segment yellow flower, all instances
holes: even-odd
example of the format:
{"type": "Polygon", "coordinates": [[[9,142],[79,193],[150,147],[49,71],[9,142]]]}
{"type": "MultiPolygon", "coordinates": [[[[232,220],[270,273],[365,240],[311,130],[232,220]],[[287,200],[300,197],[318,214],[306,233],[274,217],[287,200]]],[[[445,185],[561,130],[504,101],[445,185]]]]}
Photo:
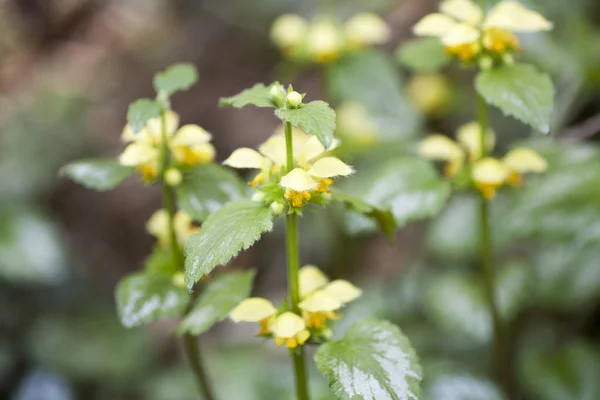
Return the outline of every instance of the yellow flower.
{"type": "Polygon", "coordinates": [[[369,45],[376,45],[385,43],[389,41],[391,36],[391,30],[383,19],[374,13],[363,12],[355,15],[346,22],[344,28],[349,46],[355,49],[360,49],[369,45]]]}
{"type": "MultiPolygon", "coordinates": [[[[165,247],[170,246],[170,238],[168,220],[168,212],[164,209],[160,209],[155,212],[148,221],[146,225],[146,231],[157,238],[160,246],[165,247]]],[[[175,213],[173,222],[177,240],[180,247],[184,247],[187,240],[191,235],[199,231],[198,227],[194,225],[191,216],[183,211],[181,209],[175,213]]]]}
{"type": "Polygon", "coordinates": [[[523,175],[530,172],[537,173],[541,173],[546,171],[548,166],[546,161],[535,151],[527,148],[515,148],[508,152],[504,157],[502,161],[510,171],[506,182],[512,186],[523,186],[523,175]]]}
{"type": "Polygon", "coordinates": [[[281,346],[283,343],[288,348],[292,349],[304,344],[310,336],[310,332],[306,328],[306,323],[301,317],[291,312],[284,312],[275,319],[271,326],[271,331],[273,335],[276,345],[281,346]]]}
{"type": "MultiPolygon", "coordinates": [[[[457,140],[463,147],[466,150],[470,160],[474,161],[482,157],[481,140],[481,128],[478,122],[470,122],[459,127],[456,134],[457,140]]],[[[488,128],[485,136],[486,152],[488,152],[495,147],[495,132],[491,129],[488,128]]]]}
{"type": "Polygon", "coordinates": [[[337,130],[344,139],[348,139],[361,146],[369,146],[375,143],[380,134],[377,125],[370,116],[368,110],[362,103],[354,101],[347,101],[340,104],[336,111],[337,123],[337,130]]]}
{"type": "Polygon", "coordinates": [[[418,110],[428,115],[434,116],[438,116],[446,111],[450,99],[451,91],[447,81],[441,74],[420,74],[412,77],[407,84],[407,91],[412,101],[418,110]]]}
{"type": "Polygon", "coordinates": [[[339,27],[335,22],[327,18],[320,18],[312,23],[307,33],[306,42],[306,47],[309,54],[317,63],[326,63],[334,61],[340,57],[344,49],[344,39],[339,27]]]}
{"type": "Polygon", "coordinates": [[[504,184],[509,174],[509,170],[503,162],[494,158],[488,157],[474,163],[472,173],[472,177],[476,187],[486,199],[492,199],[495,195],[497,189],[504,184]]]}
{"type": "Polygon", "coordinates": [[[513,33],[545,31],[552,29],[552,24],[538,13],[530,10],[517,1],[511,0],[503,0],[493,7],[486,16],[483,11],[473,0],[446,0],[441,3],[440,12],[427,15],[414,26],[413,31],[417,36],[428,36],[439,37],[449,53],[456,56],[466,62],[472,61],[479,55],[482,49],[481,44],[488,51],[499,54],[519,50],[519,41],[513,33]]]}
{"type": "Polygon", "coordinates": [[[230,313],[230,318],[235,322],[255,322],[260,324],[260,330],[256,335],[269,335],[271,332],[270,327],[274,320],[277,310],[269,300],[262,298],[248,298],[239,303],[230,313]]]}
{"type": "Polygon", "coordinates": [[[300,16],[295,14],[283,14],[274,21],[271,27],[270,36],[274,43],[282,49],[285,55],[291,57],[295,56],[302,44],[308,30],[308,24],[306,20],[300,16]]]}
{"type": "Polygon", "coordinates": [[[171,148],[174,156],[180,163],[189,165],[206,164],[212,162],[215,156],[215,149],[210,143],[212,136],[202,128],[197,125],[188,124],[183,126],[177,131],[169,142],[171,148]]]}

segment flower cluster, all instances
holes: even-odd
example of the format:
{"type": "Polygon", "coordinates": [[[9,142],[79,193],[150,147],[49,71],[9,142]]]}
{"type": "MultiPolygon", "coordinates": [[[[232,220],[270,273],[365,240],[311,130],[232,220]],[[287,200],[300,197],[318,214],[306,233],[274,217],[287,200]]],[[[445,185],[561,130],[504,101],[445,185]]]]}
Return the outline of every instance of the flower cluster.
{"type": "Polygon", "coordinates": [[[486,198],[490,199],[494,197],[497,189],[504,185],[519,187],[524,184],[523,175],[527,173],[541,173],[547,169],[547,163],[538,153],[528,148],[522,147],[511,149],[502,159],[481,156],[493,149],[495,144],[495,133],[490,129],[486,132],[485,143],[487,148],[484,153],[481,146],[482,142],[480,126],[474,121],[459,128],[457,132],[457,142],[440,134],[431,135],[420,143],[419,152],[421,156],[432,160],[445,161],[444,173],[446,177],[454,179],[464,177],[482,193],[486,198]]]}
{"type": "MultiPolygon", "coordinates": [[[[165,172],[165,180],[172,185],[177,185],[181,180],[181,173],[178,168],[209,163],[213,161],[216,152],[210,141],[212,136],[198,125],[189,124],[179,127],[179,117],[175,112],[168,110],[165,114],[165,130],[167,142],[167,147],[176,165],[165,172]]],[[[129,125],[125,126],[121,136],[122,140],[128,144],[124,151],[120,156],[119,160],[122,165],[136,167],[141,173],[145,182],[151,182],[158,176],[160,165],[160,148],[162,140],[162,118],[151,118],[140,132],[135,133],[129,125]]]]}
{"type": "Polygon", "coordinates": [[[478,62],[482,68],[487,68],[499,63],[512,63],[514,59],[514,54],[520,51],[519,41],[515,33],[545,31],[552,29],[552,24],[538,13],[530,10],[517,1],[511,0],[504,0],[495,5],[487,14],[475,3],[471,0],[444,0],[440,6],[440,12],[429,14],[422,19],[414,26],[413,31],[417,36],[426,36],[439,37],[444,45],[448,54],[466,63],[478,62]]]}
{"type": "MultiPolygon", "coordinates": [[[[158,246],[166,248],[170,246],[169,224],[168,219],[168,213],[166,209],[158,210],[151,216],[146,225],[147,232],[156,237],[158,241],[158,246]]],[[[198,232],[199,228],[194,222],[191,216],[182,210],[178,210],[173,217],[173,223],[179,248],[183,248],[188,238],[193,234],[198,232]]]]}
{"type": "Polygon", "coordinates": [[[256,336],[272,337],[278,346],[284,345],[289,348],[294,348],[305,343],[310,337],[321,338],[327,338],[332,334],[328,326],[328,321],[340,318],[339,310],[346,304],[356,299],[362,294],[361,290],[346,280],[336,280],[329,282],[328,278],[316,267],[311,265],[306,265],[299,270],[299,284],[301,301],[298,305],[301,312],[301,316],[286,309],[276,308],[269,300],[262,298],[249,298],[243,301],[230,312],[230,318],[235,322],[254,322],[260,324],[260,330],[256,336]]]}
{"type": "Polygon", "coordinates": [[[332,62],[341,57],[344,53],[359,50],[367,46],[382,44],[390,40],[391,33],[389,27],[377,14],[365,13],[356,14],[343,24],[336,20],[328,17],[320,16],[309,22],[297,14],[284,14],[277,18],[272,25],[270,35],[275,44],[280,48],[286,58],[298,61],[310,61],[320,63],[332,62]]]}

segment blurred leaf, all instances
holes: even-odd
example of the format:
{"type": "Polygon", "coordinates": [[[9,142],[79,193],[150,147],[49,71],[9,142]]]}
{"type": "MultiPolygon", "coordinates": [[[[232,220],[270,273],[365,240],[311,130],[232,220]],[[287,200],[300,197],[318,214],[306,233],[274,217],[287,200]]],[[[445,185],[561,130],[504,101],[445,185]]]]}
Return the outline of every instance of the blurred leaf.
{"type": "Polygon", "coordinates": [[[367,399],[373,400],[378,399],[418,400],[422,398],[420,384],[422,373],[416,354],[407,338],[398,327],[384,320],[366,319],[358,322],[349,329],[341,340],[323,344],[318,350],[315,356],[316,367],[327,377],[330,386],[337,398],[346,400],[367,399]]]}
{"type": "Polygon", "coordinates": [[[172,252],[170,248],[164,248],[157,245],[153,248],[152,253],[148,256],[144,262],[144,270],[148,275],[161,274],[171,278],[178,270],[178,266],[175,265],[172,252]]]}
{"type": "Polygon", "coordinates": [[[275,112],[276,116],[285,122],[290,122],[293,126],[301,129],[307,134],[316,136],[325,148],[329,148],[333,139],[336,126],[336,115],[334,110],[329,107],[329,104],[323,101],[313,101],[309,103],[300,105],[298,108],[287,109],[277,109],[275,112]]]}
{"type": "Polygon", "coordinates": [[[380,209],[364,201],[359,198],[342,192],[337,190],[332,193],[332,199],[345,203],[349,207],[365,216],[370,218],[376,221],[381,232],[385,234],[389,240],[392,240],[395,234],[396,226],[393,214],[387,209],[380,209]]]}
{"type": "Polygon", "coordinates": [[[136,133],[143,129],[149,119],[156,118],[160,116],[162,109],[159,103],[150,99],[138,99],[131,103],[128,108],[127,119],[130,128],[136,133]]]}
{"type": "Polygon", "coordinates": [[[205,332],[213,325],[217,322],[223,320],[235,306],[250,295],[255,272],[253,271],[232,271],[220,275],[213,279],[208,281],[196,303],[192,309],[183,320],[178,327],[176,331],[177,334],[190,334],[196,336],[205,332]]]}
{"type": "Polygon", "coordinates": [[[166,97],[171,96],[174,92],[188,90],[198,79],[198,73],[196,67],[190,63],[177,63],[158,73],[154,76],[153,83],[156,92],[166,97]]]}
{"type": "Polygon", "coordinates": [[[512,116],[544,133],[549,133],[550,127],[550,117],[553,105],[554,89],[551,79],[547,74],[541,73],[532,66],[524,64],[509,65],[480,72],[476,79],[476,88],[480,95],[484,97],[487,102],[500,108],[504,114],[512,116]]]}
{"type": "Polygon", "coordinates": [[[129,328],[179,315],[183,312],[189,301],[189,296],[185,289],[174,285],[171,278],[163,275],[144,273],[135,273],[122,278],[116,289],[116,301],[118,314],[123,325],[129,328]]]}
{"type": "Polygon", "coordinates": [[[247,105],[253,105],[259,107],[276,107],[275,103],[272,99],[270,92],[270,88],[261,83],[254,85],[252,88],[244,90],[238,94],[233,96],[220,99],[219,105],[222,107],[230,107],[241,108],[247,105]]]}
{"type": "Polygon", "coordinates": [[[329,95],[336,102],[348,100],[353,100],[361,103],[367,108],[369,117],[376,122],[384,138],[389,139],[406,138],[416,134],[420,125],[418,114],[404,97],[399,73],[393,60],[385,53],[375,50],[370,50],[346,57],[342,60],[327,69],[326,82],[329,95]]]}
{"type": "Polygon", "coordinates": [[[60,170],[60,174],[68,177],[74,181],[90,189],[101,191],[112,190],[117,186],[125,179],[134,173],[135,169],[131,167],[121,165],[118,160],[111,158],[104,159],[92,159],[76,161],[65,166],[60,170]]]}
{"type": "Polygon", "coordinates": [[[68,381],[59,375],[37,369],[27,374],[20,384],[17,393],[12,399],[15,400],[71,400],[75,398],[68,381]]]}
{"type": "Polygon", "coordinates": [[[515,261],[505,265],[498,270],[496,278],[496,299],[499,312],[504,319],[510,319],[516,317],[530,298],[533,291],[532,278],[532,268],[528,263],[515,261]]]}
{"type": "Polygon", "coordinates": [[[439,38],[415,38],[404,43],[399,47],[396,53],[398,59],[400,63],[416,71],[425,73],[430,72],[436,72],[447,64],[450,60],[445,51],[444,46],[439,38]]]}
{"type": "Polygon", "coordinates": [[[203,224],[199,233],[192,235],[188,240],[185,247],[186,258],[185,263],[185,281],[190,291],[196,282],[209,273],[218,265],[225,265],[243,249],[247,249],[255,243],[262,234],[273,229],[273,215],[269,207],[261,202],[248,200],[228,203],[216,212],[210,215],[203,224]]]}
{"type": "Polygon", "coordinates": [[[431,400],[504,400],[505,398],[500,390],[489,380],[475,377],[468,374],[456,374],[448,373],[435,377],[426,388],[424,398],[431,400]]]}
{"type": "Polygon", "coordinates": [[[182,183],[176,187],[177,198],[179,207],[193,217],[196,221],[203,221],[210,214],[215,212],[227,202],[241,200],[245,198],[248,192],[247,185],[242,182],[238,175],[232,171],[219,165],[212,164],[195,166],[190,172],[185,172],[182,183]]]}

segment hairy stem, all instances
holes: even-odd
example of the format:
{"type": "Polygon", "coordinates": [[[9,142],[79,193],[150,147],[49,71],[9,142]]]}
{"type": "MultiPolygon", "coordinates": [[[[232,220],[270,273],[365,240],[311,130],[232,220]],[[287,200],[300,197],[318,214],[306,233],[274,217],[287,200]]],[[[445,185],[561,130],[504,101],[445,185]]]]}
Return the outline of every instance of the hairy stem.
{"type": "MultiPolygon", "coordinates": [[[[184,263],[184,257],[183,252],[178,242],[174,223],[175,211],[176,213],[174,200],[175,196],[173,189],[165,181],[165,174],[170,165],[170,161],[167,142],[166,114],[164,110],[161,115],[161,140],[159,170],[159,177],[162,183],[162,197],[163,205],[167,213],[167,219],[170,248],[174,263],[179,269],[183,269],[184,263]]],[[[199,388],[204,400],[215,400],[203,363],[196,338],[190,335],[185,335],[183,338],[185,351],[199,388]]]]}
{"type": "MultiPolygon", "coordinates": [[[[299,281],[299,256],[298,243],[297,220],[297,214],[289,212],[286,216],[286,243],[287,249],[288,279],[288,288],[289,308],[293,313],[300,314],[298,304],[300,300],[299,281]]],[[[302,346],[298,346],[297,348],[290,350],[294,366],[296,384],[297,400],[309,400],[308,387],[308,382],[305,363],[304,350],[302,346]]],[[[292,127],[290,123],[286,121],[285,125],[287,172],[291,171],[294,167],[292,136],[292,127]]]]}

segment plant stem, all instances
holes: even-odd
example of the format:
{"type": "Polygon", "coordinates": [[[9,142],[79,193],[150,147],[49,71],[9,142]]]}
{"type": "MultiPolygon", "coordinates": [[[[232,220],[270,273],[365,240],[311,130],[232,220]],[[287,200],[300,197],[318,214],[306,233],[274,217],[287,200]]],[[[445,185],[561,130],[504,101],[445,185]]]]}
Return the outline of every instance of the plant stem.
{"type": "MultiPolygon", "coordinates": [[[[166,114],[164,110],[161,115],[161,140],[159,170],[159,177],[162,183],[162,197],[163,205],[167,213],[168,230],[170,247],[174,263],[179,269],[183,269],[184,265],[184,254],[178,242],[174,224],[175,210],[174,200],[175,196],[173,189],[165,181],[165,173],[170,165],[170,161],[167,142],[166,114]]],[[[204,400],[215,400],[202,360],[197,342],[195,337],[191,335],[184,335],[183,340],[186,354],[204,400]]]]}
{"type": "MultiPolygon", "coordinates": [[[[289,307],[292,312],[300,315],[298,304],[300,300],[299,281],[299,255],[297,225],[297,213],[288,213],[286,216],[286,237],[288,272],[288,289],[289,307]]],[[[297,398],[299,400],[309,400],[308,387],[308,382],[304,354],[304,350],[301,345],[296,348],[289,351],[293,360],[295,374],[297,398]]],[[[291,171],[294,167],[292,133],[292,127],[290,123],[286,121],[285,126],[287,172],[291,171]]]]}
{"type": "MultiPolygon", "coordinates": [[[[495,269],[493,257],[493,249],[490,225],[489,200],[481,193],[480,204],[480,210],[481,260],[484,276],[484,285],[486,298],[492,319],[493,331],[493,364],[498,380],[507,393],[509,393],[509,369],[506,344],[502,321],[499,312],[496,297],[495,269]]],[[[488,126],[487,105],[484,99],[478,95],[477,106],[481,140],[481,158],[487,157],[487,148],[486,137],[488,126]]]]}

